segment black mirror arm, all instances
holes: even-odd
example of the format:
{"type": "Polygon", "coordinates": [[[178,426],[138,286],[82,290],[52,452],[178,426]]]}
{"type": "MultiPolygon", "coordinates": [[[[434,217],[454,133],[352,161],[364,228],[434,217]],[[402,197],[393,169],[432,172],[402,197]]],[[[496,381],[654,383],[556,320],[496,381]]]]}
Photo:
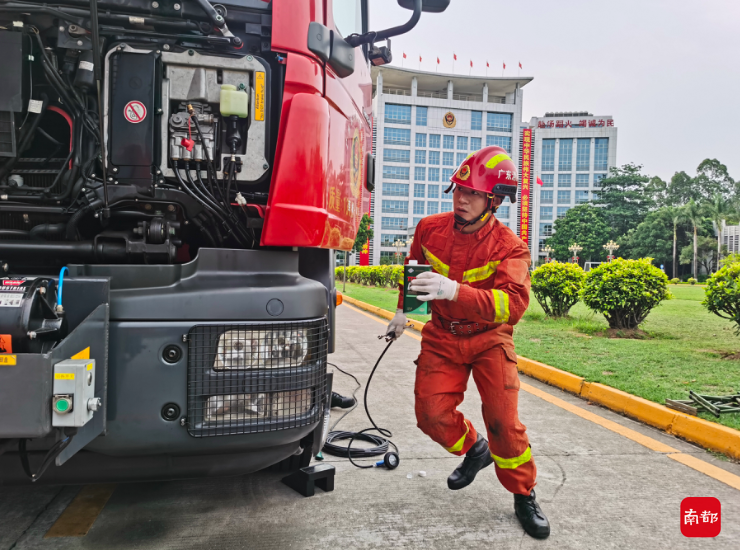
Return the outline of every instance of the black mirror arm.
{"type": "Polygon", "coordinates": [[[409,32],[416,26],[421,16],[422,10],[422,0],[414,0],[414,10],[410,20],[403,25],[379,31],[373,31],[365,33],[361,35],[357,34],[352,34],[345,38],[345,41],[353,47],[356,47],[365,44],[370,44],[409,32]]]}

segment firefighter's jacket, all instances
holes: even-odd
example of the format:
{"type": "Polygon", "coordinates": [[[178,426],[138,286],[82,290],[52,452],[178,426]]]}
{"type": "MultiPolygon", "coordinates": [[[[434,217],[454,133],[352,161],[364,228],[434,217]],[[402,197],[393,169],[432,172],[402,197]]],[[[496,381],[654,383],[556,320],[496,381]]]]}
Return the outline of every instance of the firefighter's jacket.
{"type": "MultiPolygon", "coordinates": [[[[441,300],[431,300],[432,321],[441,322],[440,318],[447,322],[462,321],[494,326],[485,333],[491,347],[501,345],[512,360],[516,360],[513,341],[513,327],[521,318],[529,305],[530,285],[529,267],[531,262],[529,249],[523,241],[492,215],[490,222],[474,233],[465,234],[454,228],[454,213],[444,213],[423,218],[417,225],[411,249],[406,261],[417,260],[419,264],[430,264],[434,271],[460,283],[457,301],[441,300]]],[[[403,285],[400,284],[398,308],[403,305],[403,285]]]]}

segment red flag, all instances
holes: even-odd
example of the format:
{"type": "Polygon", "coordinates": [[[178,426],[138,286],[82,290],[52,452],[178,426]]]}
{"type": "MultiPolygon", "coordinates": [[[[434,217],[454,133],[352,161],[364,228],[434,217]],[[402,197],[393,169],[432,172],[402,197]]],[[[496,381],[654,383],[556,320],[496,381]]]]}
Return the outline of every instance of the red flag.
{"type": "Polygon", "coordinates": [[[419,62],[422,62],[422,56],[419,56],[419,62]]]}
{"type": "Polygon", "coordinates": [[[403,55],[403,59],[407,59],[405,58],[407,57],[404,51],[403,55]]]}
{"type": "Polygon", "coordinates": [[[473,67],[473,63],[471,59],[470,61],[470,65],[471,69],[473,67]]]}
{"type": "Polygon", "coordinates": [[[455,53],[453,53],[454,60],[457,60],[457,57],[455,53]]]}
{"type": "Polygon", "coordinates": [[[489,62],[487,60],[486,62],[486,67],[489,68],[490,68],[489,62]]]}
{"type": "Polygon", "coordinates": [[[523,68],[521,62],[519,62],[519,68],[522,69],[523,68]]]}
{"type": "Polygon", "coordinates": [[[539,178],[541,177],[537,177],[536,179],[536,183],[541,186],[543,185],[543,183],[541,179],[539,178]]]}
{"type": "Polygon", "coordinates": [[[437,64],[440,64],[440,60],[438,56],[437,59],[437,64]]]}
{"type": "Polygon", "coordinates": [[[506,67],[505,62],[503,62],[503,69],[507,68],[506,67]]]}

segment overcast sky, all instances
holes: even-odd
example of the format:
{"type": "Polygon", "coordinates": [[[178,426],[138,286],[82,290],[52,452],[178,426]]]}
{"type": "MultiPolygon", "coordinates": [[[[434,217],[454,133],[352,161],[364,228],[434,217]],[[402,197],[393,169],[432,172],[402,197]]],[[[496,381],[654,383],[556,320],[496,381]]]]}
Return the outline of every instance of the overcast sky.
{"type": "MultiPolygon", "coordinates": [[[[613,115],[618,131],[617,162],[642,164],[646,173],[668,179],[680,169],[692,175],[703,158],[716,158],[728,166],[732,178],[740,178],[740,0],[516,0],[453,0],[444,14],[423,13],[418,26],[408,34],[392,39],[393,64],[400,66],[403,52],[407,54],[404,66],[419,69],[418,57],[422,56],[421,70],[435,71],[436,56],[440,56],[439,72],[453,72],[453,50],[458,56],[454,72],[468,75],[470,59],[474,63],[473,74],[484,75],[486,59],[490,62],[489,76],[501,74],[502,62],[506,61],[506,76],[533,76],[535,80],[524,88],[524,120],[552,111],[588,111],[596,115],[613,115]]],[[[370,0],[370,29],[378,30],[403,23],[412,13],[399,7],[396,0],[370,0]]]]}

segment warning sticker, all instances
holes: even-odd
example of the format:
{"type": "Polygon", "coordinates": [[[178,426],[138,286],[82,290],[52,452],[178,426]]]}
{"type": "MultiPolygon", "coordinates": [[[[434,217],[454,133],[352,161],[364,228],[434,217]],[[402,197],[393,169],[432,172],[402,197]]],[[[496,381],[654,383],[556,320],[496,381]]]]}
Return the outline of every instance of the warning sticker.
{"type": "Polygon", "coordinates": [[[54,378],[56,380],[74,380],[75,378],[75,374],[73,373],[55,373],[54,378]]]}
{"type": "Polygon", "coordinates": [[[140,123],[146,118],[147,112],[146,108],[142,102],[138,101],[129,101],[124,108],[124,116],[128,122],[133,123],[140,123]]]}
{"type": "Polygon", "coordinates": [[[17,364],[17,359],[16,355],[0,355],[0,365],[4,365],[13,366],[17,364]]]}
{"type": "Polygon", "coordinates": [[[0,292],[0,307],[19,307],[23,299],[23,294],[14,292],[0,292]]]}
{"type": "Polygon", "coordinates": [[[12,335],[6,334],[0,334],[0,353],[12,353],[13,349],[12,348],[12,335]]]}
{"type": "Polygon", "coordinates": [[[255,76],[255,121],[264,121],[265,117],[265,72],[257,72],[255,76]]]}

